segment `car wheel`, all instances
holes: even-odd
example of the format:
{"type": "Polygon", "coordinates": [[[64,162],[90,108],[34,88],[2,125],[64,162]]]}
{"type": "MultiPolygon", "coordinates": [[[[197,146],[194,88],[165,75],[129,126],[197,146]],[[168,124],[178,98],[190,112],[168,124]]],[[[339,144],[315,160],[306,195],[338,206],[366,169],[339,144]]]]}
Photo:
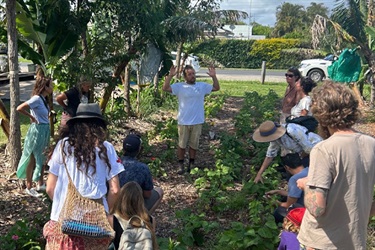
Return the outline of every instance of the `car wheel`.
{"type": "Polygon", "coordinates": [[[319,69],[313,69],[306,75],[315,82],[319,82],[323,80],[324,75],[323,71],[319,69]]]}

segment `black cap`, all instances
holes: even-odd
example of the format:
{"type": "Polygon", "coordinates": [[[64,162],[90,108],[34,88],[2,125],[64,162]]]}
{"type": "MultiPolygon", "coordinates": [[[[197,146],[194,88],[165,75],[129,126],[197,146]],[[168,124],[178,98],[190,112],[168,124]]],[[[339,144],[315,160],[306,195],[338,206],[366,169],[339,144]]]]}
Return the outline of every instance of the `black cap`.
{"type": "Polygon", "coordinates": [[[141,139],[138,135],[134,134],[130,134],[124,139],[123,144],[123,151],[130,152],[128,153],[138,151],[141,145],[141,139]]]}

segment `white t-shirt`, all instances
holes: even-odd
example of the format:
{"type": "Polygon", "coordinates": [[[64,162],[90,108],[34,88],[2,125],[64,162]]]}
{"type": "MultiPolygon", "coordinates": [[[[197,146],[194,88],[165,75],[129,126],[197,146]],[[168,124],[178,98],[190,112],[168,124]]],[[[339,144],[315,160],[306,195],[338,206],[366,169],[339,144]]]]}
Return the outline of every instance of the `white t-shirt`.
{"type": "Polygon", "coordinates": [[[291,110],[291,115],[295,117],[299,117],[301,115],[301,111],[303,110],[307,110],[308,112],[307,116],[312,116],[312,114],[310,110],[311,101],[311,97],[309,96],[304,96],[291,110]]]}
{"type": "MultiPolygon", "coordinates": [[[[81,195],[88,198],[95,199],[103,198],[104,207],[108,213],[108,204],[105,196],[107,193],[107,182],[124,170],[124,168],[112,144],[106,141],[103,143],[107,149],[107,153],[110,165],[111,165],[111,169],[108,173],[108,168],[103,160],[101,160],[97,153],[96,160],[96,173],[92,174],[94,168],[90,168],[87,176],[84,171],[78,170],[74,156],[74,149],[72,149],[72,155],[67,155],[65,160],[69,173],[76,188],[81,195]]],[[[50,219],[58,222],[60,212],[65,200],[69,181],[62,158],[62,153],[61,149],[62,141],[66,141],[67,137],[57,143],[52,156],[48,163],[50,169],[48,171],[58,177],[54,192],[52,208],[50,219]]],[[[68,147],[66,143],[64,150],[68,153],[68,147]]]]}
{"type": "Polygon", "coordinates": [[[194,84],[188,84],[185,82],[179,82],[171,85],[172,90],[172,94],[177,96],[178,100],[179,107],[177,119],[179,125],[193,125],[200,124],[204,123],[205,119],[204,112],[204,97],[212,92],[213,85],[202,82],[197,82],[194,84]]]}
{"type": "Polygon", "coordinates": [[[25,102],[29,105],[31,115],[35,117],[39,124],[49,124],[49,118],[48,120],[49,115],[49,111],[45,104],[44,103],[41,97],[37,95],[33,95],[28,101],[25,102]]]}

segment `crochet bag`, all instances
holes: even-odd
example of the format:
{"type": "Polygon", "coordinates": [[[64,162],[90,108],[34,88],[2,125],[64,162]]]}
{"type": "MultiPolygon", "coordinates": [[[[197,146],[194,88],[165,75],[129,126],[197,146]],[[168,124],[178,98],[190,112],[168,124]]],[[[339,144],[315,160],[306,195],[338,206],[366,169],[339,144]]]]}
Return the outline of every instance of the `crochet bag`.
{"type": "Polygon", "coordinates": [[[152,240],[152,236],[150,231],[146,227],[143,220],[138,216],[134,215],[128,220],[123,219],[119,215],[115,214],[115,216],[119,222],[123,230],[123,232],[121,236],[118,250],[153,250],[152,240]],[[141,227],[134,227],[131,223],[133,219],[138,219],[141,223],[141,227]]]}
{"type": "Polygon", "coordinates": [[[66,169],[69,181],[66,198],[65,200],[59,216],[59,221],[61,225],[62,233],[69,235],[76,236],[94,238],[114,238],[115,234],[108,221],[102,199],[91,199],[83,197],[76,189],[69,174],[66,164],[64,163],[65,169],[66,169]]]}

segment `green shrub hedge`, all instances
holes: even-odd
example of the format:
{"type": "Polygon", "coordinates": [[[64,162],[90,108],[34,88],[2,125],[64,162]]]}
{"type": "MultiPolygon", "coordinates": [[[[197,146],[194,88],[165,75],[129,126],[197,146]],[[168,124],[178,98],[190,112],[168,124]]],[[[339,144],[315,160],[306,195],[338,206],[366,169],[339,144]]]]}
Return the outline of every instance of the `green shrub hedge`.
{"type": "Polygon", "coordinates": [[[193,52],[200,57],[201,66],[206,66],[213,64],[218,67],[237,68],[261,68],[262,61],[266,61],[267,68],[278,69],[284,69],[293,66],[298,66],[302,60],[312,58],[324,58],[324,52],[304,48],[306,45],[298,39],[272,38],[274,39],[254,40],[217,39],[206,40],[197,44],[193,52]]]}

